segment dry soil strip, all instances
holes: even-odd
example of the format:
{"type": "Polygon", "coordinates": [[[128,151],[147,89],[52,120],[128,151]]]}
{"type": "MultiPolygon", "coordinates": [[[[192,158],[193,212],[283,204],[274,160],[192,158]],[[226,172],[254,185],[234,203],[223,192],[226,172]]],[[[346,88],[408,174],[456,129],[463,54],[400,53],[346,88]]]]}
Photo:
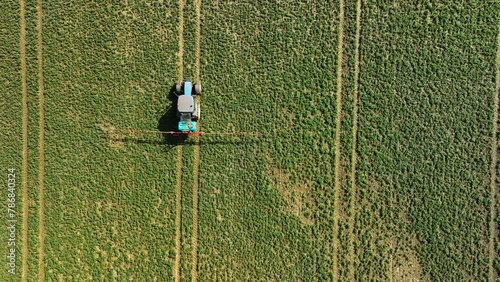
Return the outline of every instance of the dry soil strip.
{"type": "MultiPolygon", "coordinates": [[[[182,144],[178,146],[177,167],[176,194],[176,217],[175,221],[176,227],[176,235],[175,239],[176,243],[176,253],[174,269],[174,276],[176,282],[181,282],[181,215],[182,210],[181,205],[182,176],[182,171],[183,161],[182,163],[183,148],[182,144]]],[[[183,55],[184,39],[183,35],[184,27],[184,0],[179,0],[179,25],[178,29],[179,33],[179,40],[178,63],[178,81],[183,81],[183,55]]]]}
{"type": "Polygon", "coordinates": [[[490,227],[489,250],[489,282],[495,282],[495,275],[494,262],[496,254],[495,248],[496,228],[495,222],[496,216],[496,209],[495,209],[497,194],[496,177],[496,168],[498,160],[497,151],[498,153],[497,142],[497,136],[498,116],[499,106],[500,80],[500,29],[497,38],[496,76],[496,86],[494,100],[494,112],[492,134],[492,145],[491,158],[492,160],[490,170],[490,189],[491,200],[490,209],[490,227]]]}
{"type": "Polygon", "coordinates": [[[27,76],[26,53],[26,26],[25,7],[26,5],[24,0],[20,0],[20,49],[21,71],[22,99],[22,133],[23,137],[22,152],[22,207],[23,211],[22,232],[22,281],[27,281],[27,276],[28,266],[27,262],[28,256],[28,183],[27,179],[28,175],[28,108],[27,101],[28,97],[27,88],[27,76]]]}
{"type": "MultiPolygon", "coordinates": [[[[199,205],[198,207],[199,199],[199,179],[200,157],[200,136],[195,136],[196,144],[194,150],[194,163],[193,172],[194,176],[193,195],[193,221],[192,244],[192,272],[191,270],[192,281],[198,281],[198,245],[199,205]]],[[[201,39],[201,0],[196,0],[196,18],[197,22],[196,29],[196,82],[200,83],[201,78],[200,73],[201,39]]],[[[197,131],[201,131],[201,122],[198,121],[197,131]]],[[[198,103],[201,103],[201,95],[198,99],[198,103]]]]}
{"type": "Polygon", "coordinates": [[[37,52],[38,68],[39,98],[39,202],[39,257],[39,281],[44,281],[45,277],[45,266],[44,259],[45,255],[44,248],[45,235],[44,214],[44,177],[45,169],[44,146],[44,122],[45,124],[44,115],[44,90],[43,67],[43,44],[42,35],[43,13],[43,0],[38,0],[37,5],[37,41],[38,45],[37,52]]]}
{"type": "Polygon", "coordinates": [[[339,195],[341,187],[340,174],[341,170],[340,163],[341,120],[342,114],[342,89],[343,81],[342,76],[344,41],[344,0],[340,0],[339,30],[338,39],[337,68],[337,92],[336,113],[335,154],[335,168],[334,207],[333,246],[333,281],[339,281],[338,256],[338,250],[340,247],[338,236],[339,230],[339,195]]]}
{"type": "Polygon", "coordinates": [[[360,68],[359,64],[360,56],[359,49],[360,41],[361,19],[361,10],[362,0],[357,0],[356,21],[355,50],[355,66],[354,70],[355,82],[353,96],[353,121],[352,134],[353,138],[351,152],[351,189],[352,193],[351,202],[349,223],[350,229],[350,233],[349,237],[351,241],[349,245],[349,256],[350,260],[349,281],[355,281],[355,255],[354,250],[355,236],[354,231],[356,211],[357,195],[356,175],[357,161],[357,152],[356,154],[357,146],[358,122],[358,112],[359,90],[359,78],[360,68]]]}

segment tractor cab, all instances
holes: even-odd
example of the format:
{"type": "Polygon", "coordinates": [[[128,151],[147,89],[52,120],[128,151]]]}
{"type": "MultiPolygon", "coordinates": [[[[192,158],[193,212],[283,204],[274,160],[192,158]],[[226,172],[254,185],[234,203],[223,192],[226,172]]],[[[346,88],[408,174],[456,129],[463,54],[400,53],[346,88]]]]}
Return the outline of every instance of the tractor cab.
{"type": "Polygon", "coordinates": [[[177,106],[177,115],[179,118],[178,127],[178,131],[185,132],[192,132],[196,131],[197,120],[199,119],[200,113],[200,108],[197,97],[201,92],[201,84],[194,85],[195,92],[193,96],[193,84],[189,78],[184,81],[176,85],[176,94],[178,95],[177,106]]]}

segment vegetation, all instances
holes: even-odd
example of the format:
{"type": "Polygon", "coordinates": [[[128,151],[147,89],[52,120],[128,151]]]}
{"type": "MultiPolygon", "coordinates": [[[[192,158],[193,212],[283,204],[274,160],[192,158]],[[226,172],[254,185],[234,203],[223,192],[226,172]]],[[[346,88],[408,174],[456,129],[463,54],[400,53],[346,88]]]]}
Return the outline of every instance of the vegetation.
{"type": "MultiPolygon", "coordinates": [[[[197,64],[197,17],[195,0],[184,3],[183,42],[179,48],[179,1],[128,1],[106,3],[43,1],[43,47],[37,39],[37,1],[28,1],[23,10],[26,16],[26,63],[28,140],[23,140],[22,74],[20,44],[20,4],[14,1],[4,5],[0,23],[0,68],[0,108],[4,114],[0,119],[1,169],[17,168],[17,276],[0,271],[0,281],[19,281],[22,265],[22,218],[28,216],[28,281],[39,279],[39,260],[43,256],[42,270],[47,280],[174,280],[176,249],[176,192],[178,149],[182,145],[180,279],[206,281],[407,281],[412,279],[444,281],[485,281],[499,277],[498,237],[490,233],[490,175],[497,50],[500,16],[500,4],[486,1],[465,4],[454,1],[360,1],[343,1],[343,14],[339,1],[211,1],[201,4],[201,69],[197,64]],[[178,137],[112,131],[123,128],[173,130],[176,122],[170,91],[180,74],[195,79],[199,70],[203,86],[201,126],[204,132],[262,132],[264,137],[204,135],[199,142],[192,137],[180,145],[178,137]],[[22,141],[28,145],[28,213],[22,216],[22,141]],[[44,108],[39,108],[39,49],[43,50],[44,108]],[[195,209],[194,187],[199,182],[199,211],[195,209]],[[492,237],[497,244],[491,259],[488,241],[492,237]],[[40,242],[39,226],[43,219],[45,240],[40,242]],[[45,182],[40,184],[39,166],[44,165],[45,182]],[[488,267],[492,258],[496,273],[489,277],[488,267]],[[195,226],[199,226],[197,246],[192,240],[195,226]],[[40,114],[45,113],[45,127],[39,128],[40,114]],[[45,131],[44,145],[39,143],[40,129],[45,131]],[[45,162],[40,164],[39,153],[45,152],[45,162]],[[199,164],[199,180],[192,171],[199,164]],[[39,185],[44,184],[43,203],[39,185]],[[180,69],[178,53],[184,55],[180,69]],[[336,126],[339,109],[340,129],[336,126]]],[[[0,255],[6,258],[9,249],[1,247],[0,255]]],[[[5,230],[0,231],[0,246],[6,236],[5,230]]],[[[7,190],[2,189],[0,198],[7,199],[7,190]]]]}
{"type": "MultiPolygon", "coordinates": [[[[2,39],[2,44],[0,44],[0,67],[3,71],[0,72],[0,109],[3,113],[0,119],[0,145],[2,149],[0,153],[0,159],[2,163],[1,171],[2,187],[0,194],[2,206],[2,212],[0,215],[4,222],[7,218],[7,176],[9,167],[16,169],[16,218],[19,222],[16,226],[16,237],[20,238],[21,234],[22,208],[22,200],[21,196],[22,182],[22,146],[23,142],[22,127],[22,115],[21,82],[20,77],[21,73],[19,43],[19,29],[12,29],[11,26],[19,26],[19,15],[18,11],[19,7],[19,3],[7,3],[1,7],[3,11],[0,16],[0,36],[2,39]]],[[[1,258],[6,258],[9,254],[9,248],[7,248],[7,240],[9,235],[4,227],[0,232],[2,240],[2,247],[0,251],[1,258]]],[[[5,281],[12,281],[19,280],[20,275],[18,273],[15,278],[7,272],[9,268],[7,264],[3,263],[0,274],[0,280],[5,281]]],[[[21,260],[20,256],[21,252],[20,240],[17,240],[18,245],[16,249],[16,273],[21,267],[21,260]]]]}
{"type": "Polygon", "coordinates": [[[334,137],[335,123],[336,64],[338,7],[336,2],[318,3],[314,1],[303,1],[299,4],[264,1],[255,6],[249,1],[236,1],[225,4],[203,5],[202,52],[202,74],[205,87],[203,101],[204,109],[203,118],[204,130],[211,132],[238,131],[261,132],[267,136],[263,138],[236,137],[202,138],[200,179],[200,280],[246,280],[250,278],[291,281],[298,279],[307,281],[314,277],[320,280],[332,280],[332,274],[333,178],[334,137]]]}
{"type": "Polygon", "coordinates": [[[106,130],[114,127],[123,128],[154,129],[158,127],[158,121],[165,112],[172,80],[176,77],[177,27],[177,6],[172,3],[131,4],[110,2],[106,5],[91,3],[68,3],[64,1],[48,1],[44,3],[45,19],[44,38],[46,114],[46,163],[45,204],[46,238],[45,243],[47,279],[101,280],[128,279],[153,281],[154,278],[172,276],[175,253],[175,169],[176,150],[164,145],[161,136],[113,133],[109,136],[106,130]]]}
{"type": "Polygon", "coordinates": [[[181,205],[182,209],[181,220],[182,220],[181,229],[181,281],[192,281],[191,273],[192,265],[191,260],[192,248],[193,248],[192,244],[193,216],[193,185],[195,180],[192,174],[193,166],[193,146],[184,146],[183,151],[183,159],[182,182],[181,205]]]}
{"type": "Polygon", "coordinates": [[[359,160],[358,174],[361,191],[359,201],[362,207],[357,217],[356,232],[360,241],[356,247],[358,255],[357,278],[361,280],[372,279],[387,280],[388,274],[396,278],[403,272],[438,281],[456,281],[487,280],[489,224],[488,214],[491,200],[489,193],[489,167],[491,160],[491,132],[495,78],[496,37],[498,33],[499,11],[498,4],[484,2],[472,4],[436,4],[432,1],[417,5],[408,0],[396,5],[370,3],[364,6],[361,46],[359,160]],[[386,273],[386,269],[392,269],[394,273],[386,273]]]}

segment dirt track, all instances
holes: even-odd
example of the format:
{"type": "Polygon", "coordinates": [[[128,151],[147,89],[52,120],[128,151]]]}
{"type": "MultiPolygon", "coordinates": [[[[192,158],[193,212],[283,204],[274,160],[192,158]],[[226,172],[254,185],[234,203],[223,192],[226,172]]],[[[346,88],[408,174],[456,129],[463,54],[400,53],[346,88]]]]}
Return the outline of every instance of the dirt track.
{"type": "MultiPolygon", "coordinates": [[[[175,221],[176,229],[176,234],[175,238],[176,244],[176,252],[174,269],[174,273],[175,281],[177,282],[181,281],[181,275],[180,271],[181,267],[181,219],[181,213],[182,209],[181,204],[182,174],[182,165],[183,167],[182,159],[183,149],[182,145],[179,145],[177,161],[177,165],[176,196],[176,217],[175,221]]],[[[178,63],[178,80],[181,81],[184,75],[183,72],[183,65],[184,43],[183,33],[184,31],[184,1],[179,0],[179,25],[178,29],[179,33],[179,40],[178,63]]]]}
{"type": "Polygon", "coordinates": [[[28,175],[28,108],[27,101],[28,97],[27,88],[27,75],[26,52],[26,21],[25,12],[26,4],[24,0],[20,0],[20,48],[22,95],[22,132],[23,137],[22,152],[22,207],[23,211],[22,228],[22,281],[27,281],[27,273],[28,243],[28,183],[27,179],[28,175]]]}
{"type": "Polygon", "coordinates": [[[357,0],[356,21],[355,51],[355,67],[354,71],[355,81],[353,97],[353,119],[352,136],[353,138],[351,152],[351,170],[350,174],[352,195],[351,199],[349,224],[350,228],[349,233],[350,242],[349,247],[349,257],[350,261],[349,278],[351,281],[355,281],[355,256],[354,247],[355,237],[354,230],[356,213],[357,193],[356,173],[357,163],[357,152],[356,154],[357,146],[358,122],[359,85],[359,77],[360,69],[359,65],[360,57],[359,47],[360,43],[361,19],[361,10],[362,0],[357,0]]]}
{"type": "Polygon", "coordinates": [[[44,201],[44,188],[45,166],[45,159],[44,150],[45,146],[44,141],[45,137],[44,132],[45,123],[44,116],[44,87],[43,64],[43,42],[42,35],[43,17],[42,0],[38,0],[37,5],[37,41],[38,45],[37,49],[38,71],[39,99],[39,202],[40,200],[39,216],[39,281],[45,281],[45,266],[44,259],[45,255],[44,246],[45,236],[44,201]]]}
{"type": "Polygon", "coordinates": [[[341,124],[342,112],[342,89],[343,83],[342,74],[342,70],[344,46],[344,11],[345,9],[344,0],[340,0],[339,31],[338,38],[337,71],[336,112],[335,149],[335,159],[334,163],[335,167],[334,178],[335,176],[334,197],[334,215],[333,238],[333,280],[337,282],[339,278],[338,261],[338,251],[340,247],[338,235],[339,233],[339,195],[341,187],[340,174],[341,170],[340,163],[341,124]]]}
{"type": "MultiPolygon", "coordinates": [[[[192,272],[191,270],[192,281],[198,281],[198,243],[199,209],[198,205],[199,201],[198,197],[199,193],[199,182],[200,154],[200,137],[196,135],[196,144],[194,150],[194,162],[193,173],[194,177],[193,194],[193,221],[192,244],[192,272]]],[[[197,21],[196,28],[196,83],[201,81],[200,69],[201,43],[201,0],[196,0],[196,17],[197,21]]],[[[197,131],[201,131],[201,122],[198,121],[197,131]]],[[[198,100],[201,105],[201,95],[198,100]]]]}

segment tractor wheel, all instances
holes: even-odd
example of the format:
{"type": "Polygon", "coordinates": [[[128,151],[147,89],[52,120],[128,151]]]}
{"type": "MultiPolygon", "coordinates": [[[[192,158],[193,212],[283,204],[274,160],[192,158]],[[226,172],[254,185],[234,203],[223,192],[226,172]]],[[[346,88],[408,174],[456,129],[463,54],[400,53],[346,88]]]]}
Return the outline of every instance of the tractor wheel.
{"type": "Polygon", "coordinates": [[[201,86],[201,82],[197,82],[199,83],[195,84],[195,92],[197,95],[201,95],[201,88],[202,90],[201,86]]]}
{"type": "Polygon", "coordinates": [[[183,93],[181,93],[182,89],[182,83],[180,82],[176,84],[176,94],[179,95],[183,93]]]}

